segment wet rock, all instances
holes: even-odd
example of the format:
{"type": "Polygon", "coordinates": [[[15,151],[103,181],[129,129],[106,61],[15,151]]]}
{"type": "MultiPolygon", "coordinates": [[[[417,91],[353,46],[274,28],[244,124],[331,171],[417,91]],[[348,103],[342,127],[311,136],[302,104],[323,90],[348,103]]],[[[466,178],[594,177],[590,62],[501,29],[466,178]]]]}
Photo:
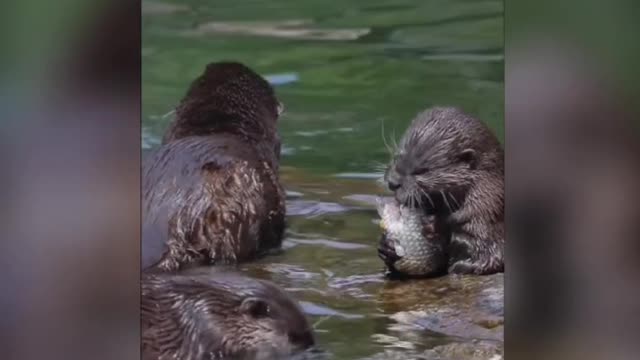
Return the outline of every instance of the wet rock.
{"type": "Polygon", "coordinates": [[[385,347],[398,348],[398,344],[409,342],[415,345],[415,349],[430,348],[423,353],[419,352],[397,354],[393,352],[387,352],[371,359],[415,358],[420,359],[491,359],[501,354],[503,347],[504,333],[504,278],[503,273],[489,276],[459,276],[453,275],[432,279],[404,281],[387,281],[378,294],[378,304],[382,312],[388,315],[391,321],[387,326],[386,332],[396,337],[396,341],[385,344],[385,347]]]}
{"type": "Polygon", "coordinates": [[[381,353],[362,359],[363,360],[414,360],[503,360],[503,348],[501,344],[486,342],[477,342],[475,343],[453,343],[437,346],[431,349],[423,351],[419,351],[387,350],[381,353]]]}

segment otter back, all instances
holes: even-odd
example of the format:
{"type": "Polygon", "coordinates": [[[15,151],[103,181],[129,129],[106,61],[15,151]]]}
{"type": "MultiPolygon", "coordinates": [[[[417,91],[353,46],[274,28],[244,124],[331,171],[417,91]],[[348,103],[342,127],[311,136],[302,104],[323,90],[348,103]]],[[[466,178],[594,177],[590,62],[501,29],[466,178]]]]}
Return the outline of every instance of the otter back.
{"type": "Polygon", "coordinates": [[[187,137],[164,144],[146,159],[143,165],[143,223],[142,246],[143,269],[154,267],[166,270],[175,270],[188,263],[198,262],[221,263],[233,263],[253,258],[265,250],[280,245],[284,226],[284,192],[279,183],[273,149],[254,148],[239,138],[229,134],[187,137]]]}

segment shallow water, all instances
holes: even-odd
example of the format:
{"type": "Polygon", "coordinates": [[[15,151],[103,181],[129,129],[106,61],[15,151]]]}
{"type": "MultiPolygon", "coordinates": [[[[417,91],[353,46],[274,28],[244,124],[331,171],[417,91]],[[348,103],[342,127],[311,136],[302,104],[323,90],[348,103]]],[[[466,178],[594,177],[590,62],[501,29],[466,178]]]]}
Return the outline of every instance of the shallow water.
{"type": "Polygon", "coordinates": [[[463,0],[396,0],[327,2],[318,0],[230,1],[192,0],[172,3],[145,2],[143,9],[143,149],[156,146],[174,108],[189,84],[210,61],[234,59],[245,63],[269,79],[287,109],[279,124],[283,140],[282,179],[288,191],[288,228],[283,251],[241,268],[252,275],[271,279],[295,294],[314,323],[319,343],[332,359],[490,359],[502,349],[502,275],[479,278],[450,276],[431,280],[392,282],[382,278],[382,265],[375,251],[379,234],[372,196],[386,192],[376,181],[381,175],[380,167],[389,157],[382,138],[383,130],[389,144],[398,139],[415,113],[433,105],[457,105],[486,121],[499,137],[503,138],[503,5],[501,1],[463,0]]]}

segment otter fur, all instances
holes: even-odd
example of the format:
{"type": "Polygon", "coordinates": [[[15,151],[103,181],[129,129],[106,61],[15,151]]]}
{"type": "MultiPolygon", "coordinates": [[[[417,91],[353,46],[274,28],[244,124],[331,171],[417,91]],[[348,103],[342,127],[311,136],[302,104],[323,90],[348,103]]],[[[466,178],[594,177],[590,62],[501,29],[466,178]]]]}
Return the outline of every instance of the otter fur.
{"type": "Polygon", "coordinates": [[[196,273],[159,274],[143,274],[141,282],[141,338],[143,359],[178,359],[182,360],[225,359],[273,359],[285,357],[313,346],[314,340],[312,329],[296,301],[276,285],[268,281],[253,279],[234,272],[215,272],[198,268],[196,273]]]}
{"type": "Polygon", "coordinates": [[[411,206],[423,208],[425,212],[438,214],[444,218],[450,229],[451,236],[448,248],[448,271],[452,273],[475,274],[490,274],[504,271],[504,154],[498,139],[484,123],[456,108],[436,107],[421,113],[413,120],[400,142],[385,173],[385,180],[399,202],[411,206]]]}
{"type": "Polygon", "coordinates": [[[202,75],[195,79],[177,108],[175,118],[166,131],[161,146],[146,158],[143,167],[143,203],[142,270],[151,269],[174,271],[188,264],[231,264],[255,258],[266,251],[280,246],[285,225],[285,193],[279,181],[280,140],[277,129],[277,122],[282,106],[268,82],[249,68],[239,63],[224,62],[209,64],[202,75]]]}

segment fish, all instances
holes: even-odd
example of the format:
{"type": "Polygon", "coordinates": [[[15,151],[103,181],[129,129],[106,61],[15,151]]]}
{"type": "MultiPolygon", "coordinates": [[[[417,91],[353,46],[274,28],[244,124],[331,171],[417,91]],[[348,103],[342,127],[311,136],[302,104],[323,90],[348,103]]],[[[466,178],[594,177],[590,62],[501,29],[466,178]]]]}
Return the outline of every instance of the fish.
{"type": "Polygon", "coordinates": [[[387,267],[389,275],[402,275],[412,277],[426,277],[439,275],[445,272],[448,263],[447,246],[450,237],[450,233],[444,223],[438,215],[427,214],[420,209],[413,208],[402,205],[394,198],[377,198],[377,211],[381,218],[380,225],[382,232],[378,246],[378,255],[387,267]]]}

